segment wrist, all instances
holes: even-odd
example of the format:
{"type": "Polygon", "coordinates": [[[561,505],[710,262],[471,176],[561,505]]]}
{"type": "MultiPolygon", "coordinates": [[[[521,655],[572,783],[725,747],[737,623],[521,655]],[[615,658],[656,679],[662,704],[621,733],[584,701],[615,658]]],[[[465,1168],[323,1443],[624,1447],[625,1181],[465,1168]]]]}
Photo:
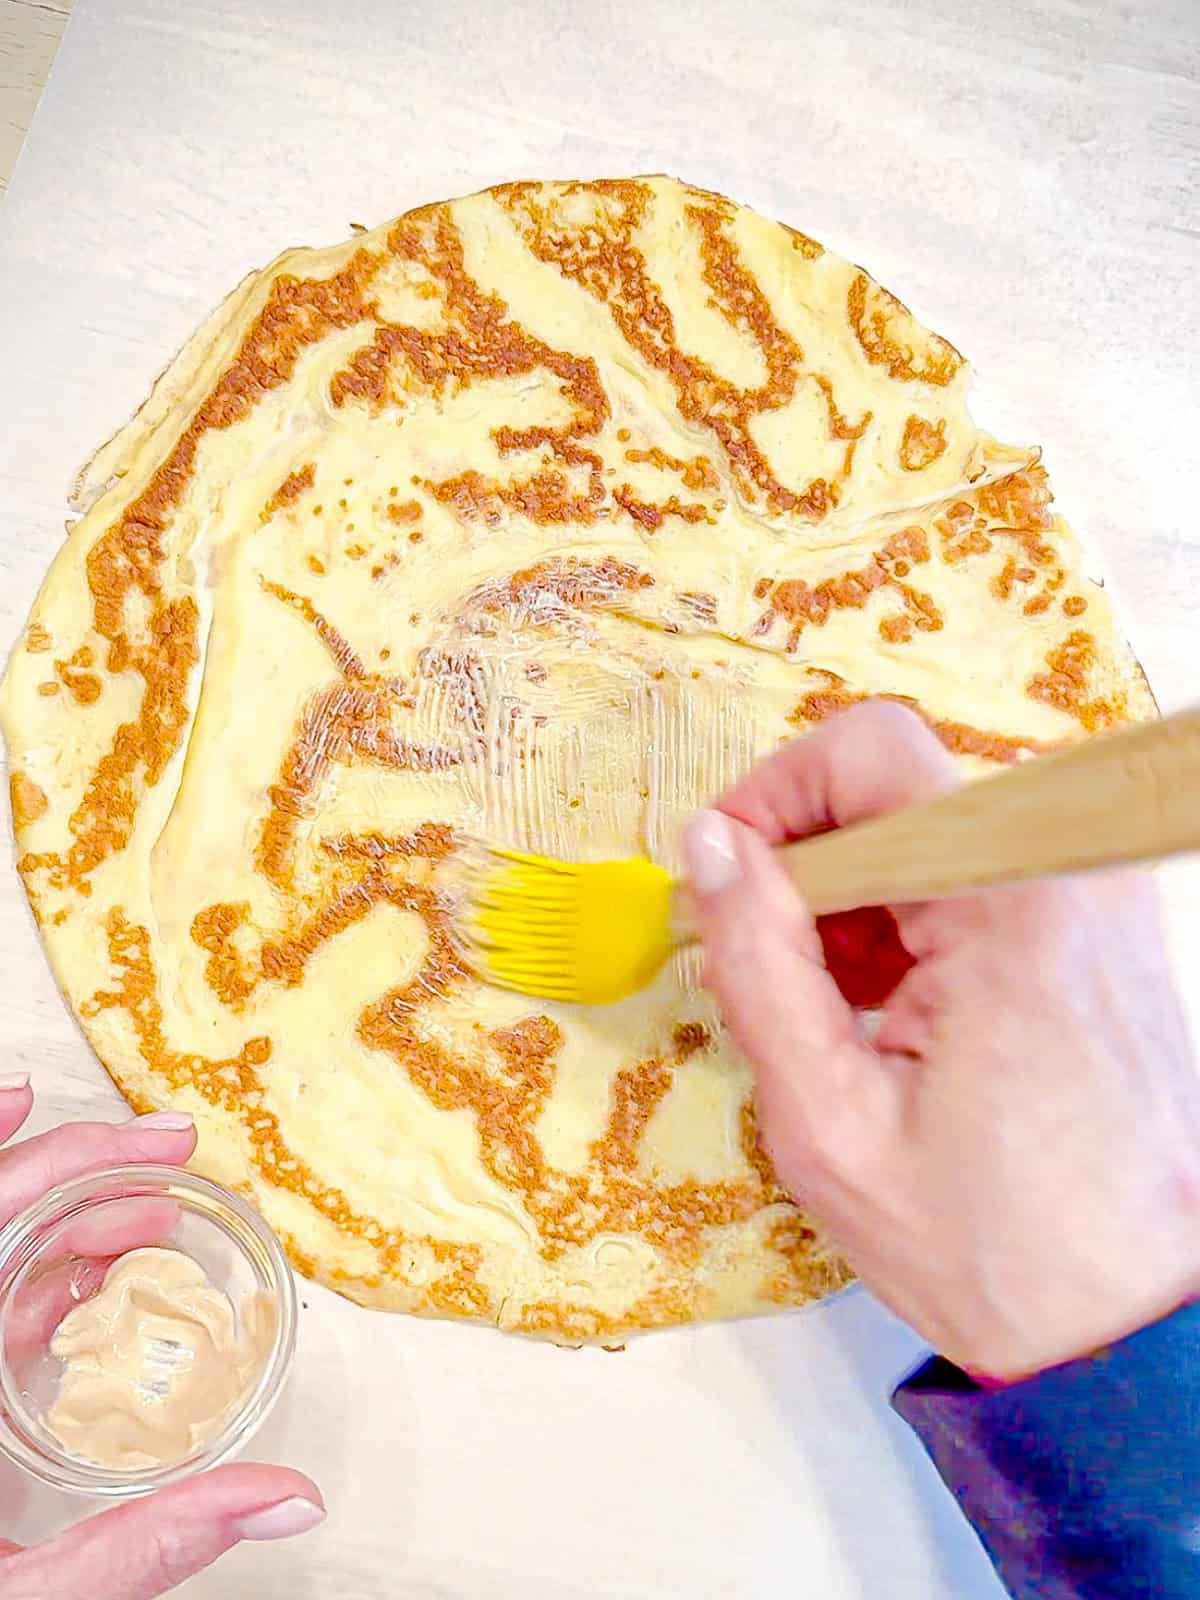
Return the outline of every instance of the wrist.
{"type": "Polygon", "coordinates": [[[1043,1327],[1033,1339],[1025,1337],[979,1347],[978,1352],[956,1362],[978,1388],[998,1390],[1034,1377],[1042,1372],[1074,1362],[1099,1359],[1114,1346],[1200,1300],[1200,1270],[1190,1266],[1172,1281],[1163,1282],[1141,1294],[1131,1294],[1102,1306],[1091,1306],[1085,1315],[1057,1319],[1054,1327],[1043,1327]]]}

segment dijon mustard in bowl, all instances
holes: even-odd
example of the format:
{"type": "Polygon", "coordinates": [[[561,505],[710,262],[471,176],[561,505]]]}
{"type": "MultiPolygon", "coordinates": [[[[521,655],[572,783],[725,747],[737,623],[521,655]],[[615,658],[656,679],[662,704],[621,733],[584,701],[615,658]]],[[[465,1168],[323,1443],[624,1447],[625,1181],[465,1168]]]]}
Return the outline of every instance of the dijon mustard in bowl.
{"type": "Polygon", "coordinates": [[[217,1465],[238,1451],[265,1420],[284,1386],[294,1355],[298,1303],[292,1274],[279,1242],[256,1211],[236,1194],[178,1167],[138,1164],[107,1168],[55,1188],[0,1230],[0,1452],[40,1480],[58,1489],[113,1498],[141,1496],[217,1465]]]}

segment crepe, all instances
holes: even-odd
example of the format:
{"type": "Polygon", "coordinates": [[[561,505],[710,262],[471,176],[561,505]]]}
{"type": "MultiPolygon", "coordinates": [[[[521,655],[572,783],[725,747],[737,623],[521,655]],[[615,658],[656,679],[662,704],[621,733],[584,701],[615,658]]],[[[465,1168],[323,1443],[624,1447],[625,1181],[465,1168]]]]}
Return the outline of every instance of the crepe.
{"type": "Polygon", "coordinates": [[[200,1169],[253,1198],[301,1270],[366,1305],[473,1319],[561,1341],[616,1341],[639,1329],[802,1304],[847,1282],[847,1269],[777,1187],[756,1130],[750,1079],[686,967],[620,1006],[576,1011],[489,990],[462,970],[447,924],[447,884],[464,834],[585,859],[643,849],[674,866],[679,819],[773,746],[859,697],[886,693],[912,702],[974,773],[1152,711],[1142,677],[1052,500],[1037,451],[999,446],[970,421],[966,361],[868,276],[807,237],[706,191],[655,179],[511,185],[418,211],[328,250],[294,250],[244,282],[167,369],[141,413],[100,451],[78,487],[80,516],[53,565],[7,672],[2,704],[20,868],[60,985],[108,1070],[137,1111],[181,1105],[197,1116],[200,1169]]]}

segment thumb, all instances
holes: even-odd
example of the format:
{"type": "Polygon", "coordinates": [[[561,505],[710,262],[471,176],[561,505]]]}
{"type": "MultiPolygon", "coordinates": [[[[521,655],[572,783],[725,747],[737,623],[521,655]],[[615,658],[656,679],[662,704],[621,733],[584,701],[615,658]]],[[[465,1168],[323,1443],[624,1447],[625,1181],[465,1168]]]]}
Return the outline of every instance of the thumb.
{"type": "Polygon", "coordinates": [[[701,811],[688,822],[683,842],[696,923],[705,951],[705,982],[714,992],[729,1030],[754,1067],[762,1122],[769,1143],[795,1142],[797,1134],[811,1145],[813,1129],[829,1125],[875,1058],[825,965],[815,922],[770,846],[752,828],[718,811],[701,811]]]}
{"type": "Polygon", "coordinates": [[[241,1464],[219,1468],[80,1523],[55,1540],[0,1558],[0,1591],[6,1600],[74,1600],[89,1594],[100,1600],[155,1600],[217,1559],[240,1541],[282,1538],[314,1528],[325,1516],[320,1493],[309,1479],[289,1469],[241,1464]]]}

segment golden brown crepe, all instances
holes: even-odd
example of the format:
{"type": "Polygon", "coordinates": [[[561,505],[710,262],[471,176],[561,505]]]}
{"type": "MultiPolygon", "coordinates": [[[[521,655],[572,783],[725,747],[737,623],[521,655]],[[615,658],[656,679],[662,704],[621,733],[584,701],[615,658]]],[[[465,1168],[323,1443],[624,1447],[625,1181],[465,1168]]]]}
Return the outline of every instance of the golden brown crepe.
{"type": "Polygon", "coordinates": [[[197,1114],[200,1168],[252,1196],[303,1271],[371,1306],[472,1318],[555,1339],[612,1341],[641,1328],[799,1304],[841,1285],[847,1272],[778,1189],[757,1139],[748,1076],[685,970],[607,1011],[567,1010],[483,988],[462,970],[447,932],[445,886],[460,830],[570,856],[648,851],[672,863],[678,818],[774,744],[854,699],[883,692],[911,700],[973,772],[1150,711],[1142,678],[1051,499],[1036,450],[1000,447],[969,420],[965,360],[868,276],[805,236],[701,190],[655,178],[579,184],[517,184],[419,211],[328,250],[293,250],[242,285],[171,364],[140,414],[99,453],[79,484],[80,511],[11,661],[2,699],[21,869],[58,979],[105,1065],[136,1109],[178,1104],[197,1114]]]}

